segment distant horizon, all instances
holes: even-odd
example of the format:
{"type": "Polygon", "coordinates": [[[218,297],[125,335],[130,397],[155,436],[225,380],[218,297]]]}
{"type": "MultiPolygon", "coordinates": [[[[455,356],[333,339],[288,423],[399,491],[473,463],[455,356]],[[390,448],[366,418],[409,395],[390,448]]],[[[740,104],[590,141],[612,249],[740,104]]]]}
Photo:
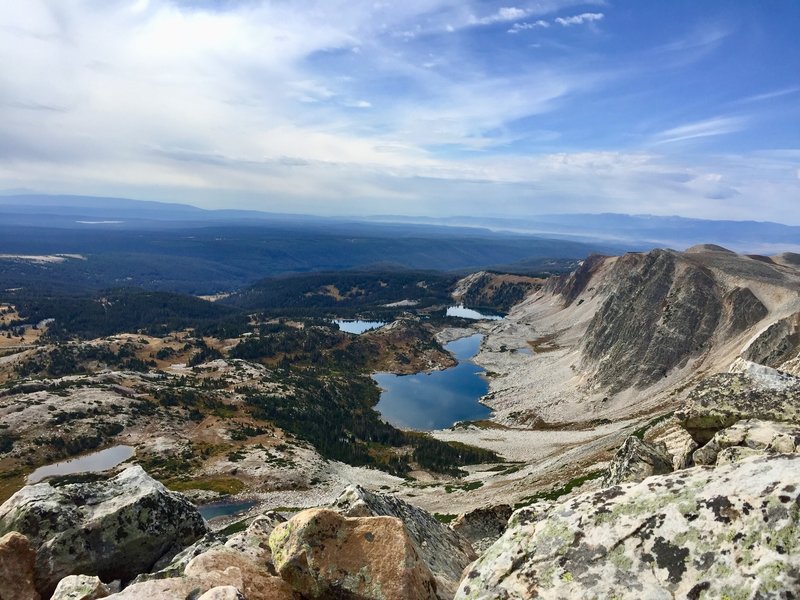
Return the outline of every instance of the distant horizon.
{"type": "Polygon", "coordinates": [[[724,0],[656,2],[589,0],[422,0],[415,2],[344,3],[325,1],[125,0],[57,2],[30,0],[0,13],[0,59],[4,65],[0,105],[0,188],[41,190],[45,193],[164,199],[208,209],[236,209],[319,215],[398,214],[438,217],[461,214],[485,217],[563,213],[680,215],[687,218],[753,220],[800,225],[800,39],[796,34],[800,2],[743,3],[724,0]]]}
{"type": "MultiPolygon", "coordinates": [[[[789,223],[760,219],[741,219],[694,217],[676,214],[637,213],[608,211],[592,212],[549,212],[526,214],[494,215],[484,215],[478,216],[466,214],[431,215],[392,213],[353,214],[274,211],[255,208],[215,207],[206,207],[190,201],[177,201],[165,198],[161,199],[57,193],[48,193],[31,190],[0,190],[0,205],[3,198],[16,197],[79,198],[97,200],[128,201],[187,207],[209,212],[252,212],[270,215],[329,218],[338,219],[396,219],[401,220],[418,219],[434,221],[441,221],[458,219],[477,220],[483,219],[490,221],[569,216],[573,217],[586,216],[612,216],[663,219],[678,219],[694,221],[771,224],[789,227],[800,227],[800,223],[789,223]]],[[[480,227],[491,229],[488,225],[472,225],[468,227],[480,227]]]]}

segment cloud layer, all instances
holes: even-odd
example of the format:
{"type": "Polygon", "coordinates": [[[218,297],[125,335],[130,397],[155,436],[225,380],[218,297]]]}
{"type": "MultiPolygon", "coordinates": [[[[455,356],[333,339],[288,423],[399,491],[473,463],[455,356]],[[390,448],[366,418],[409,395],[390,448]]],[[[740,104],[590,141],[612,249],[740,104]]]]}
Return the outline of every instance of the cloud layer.
{"type": "MultiPolygon", "coordinates": [[[[726,71],[733,47],[749,26],[779,27],[775,16],[749,15],[748,24],[720,22],[713,14],[677,15],[673,24],[658,24],[659,37],[644,35],[660,15],[644,13],[637,2],[625,7],[559,0],[514,4],[455,0],[355,3],[336,0],[213,2],[209,1],[31,0],[0,13],[0,188],[29,188],[48,192],[112,195],[191,202],[206,207],[230,206],[328,214],[529,214],[574,211],[619,211],[800,221],[797,141],[789,132],[798,122],[798,88],[790,64],[742,89],[742,69],[726,71]]],[[[786,49],[768,46],[757,52],[787,54],[786,49]]]]}

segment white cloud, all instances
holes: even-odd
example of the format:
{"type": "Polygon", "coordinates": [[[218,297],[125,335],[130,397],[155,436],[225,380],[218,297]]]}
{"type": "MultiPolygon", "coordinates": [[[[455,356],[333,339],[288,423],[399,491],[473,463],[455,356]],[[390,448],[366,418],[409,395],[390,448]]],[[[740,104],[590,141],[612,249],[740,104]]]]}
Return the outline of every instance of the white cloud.
{"type": "Polygon", "coordinates": [[[555,19],[555,22],[565,27],[576,25],[581,25],[585,23],[590,23],[602,20],[604,17],[604,13],[582,13],[582,14],[566,17],[559,17],[555,19]]]}
{"type": "Polygon", "coordinates": [[[514,23],[512,27],[508,31],[508,33],[514,34],[518,33],[522,31],[534,29],[539,28],[549,28],[551,24],[547,21],[539,19],[533,22],[526,22],[514,23]]]}
{"type": "Polygon", "coordinates": [[[474,17],[472,21],[476,24],[485,25],[496,23],[512,21],[524,18],[530,14],[531,11],[515,7],[501,7],[493,14],[480,18],[474,17]]]}
{"type": "Polygon", "coordinates": [[[742,130],[745,126],[747,121],[742,117],[716,117],[708,119],[678,126],[664,130],[656,134],[653,139],[653,144],[666,144],[728,134],[742,130]]]}

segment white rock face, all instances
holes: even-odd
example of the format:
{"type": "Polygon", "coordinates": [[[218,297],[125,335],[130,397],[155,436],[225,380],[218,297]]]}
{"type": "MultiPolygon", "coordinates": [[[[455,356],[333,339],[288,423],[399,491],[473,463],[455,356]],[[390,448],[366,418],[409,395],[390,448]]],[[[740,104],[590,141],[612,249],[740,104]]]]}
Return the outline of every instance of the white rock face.
{"type": "Polygon", "coordinates": [[[169,491],[137,465],[105,481],[90,477],[81,483],[42,483],[25,487],[0,506],[0,534],[10,531],[18,531],[26,535],[37,550],[35,572],[37,589],[45,597],[49,597],[61,579],[72,574],[96,575],[105,581],[128,580],[149,569],[164,554],[187,546],[207,532],[206,525],[194,506],[180,495],[169,491]]]}
{"type": "Polygon", "coordinates": [[[457,593],[456,599],[506,600],[536,598],[626,599],[721,598],[788,598],[800,585],[800,455],[761,456],[718,468],[698,467],[582,495],[551,507],[532,505],[513,514],[507,532],[468,569],[457,593]]]}
{"type": "Polygon", "coordinates": [[[749,455],[766,453],[771,454],[791,454],[798,451],[797,442],[800,438],[800,425],[794,424],[752,419],[740,421],[730,427],[716,433],[712,440],[694,453],[694,462],[699,465],[727,464],[749,455]]]}

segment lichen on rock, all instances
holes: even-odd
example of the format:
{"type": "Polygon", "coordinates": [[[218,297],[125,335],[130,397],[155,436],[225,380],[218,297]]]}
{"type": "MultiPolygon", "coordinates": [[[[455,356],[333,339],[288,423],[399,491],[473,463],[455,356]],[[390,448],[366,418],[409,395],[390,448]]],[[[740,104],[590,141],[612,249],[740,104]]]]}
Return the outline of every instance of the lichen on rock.
{"type": "Polygon", "coordinates": [[[511,519],[507,532],[469,568],[457,592],[456,599],[584,598],[588,600],[612,598],[779,598],[784,591],[800,589],[800,454],[753,457],[734,464],[713,468],[699,467],[650,478],[635,484],[624,484],[588,493],[551,507],[520,509],[511,519]]]}

